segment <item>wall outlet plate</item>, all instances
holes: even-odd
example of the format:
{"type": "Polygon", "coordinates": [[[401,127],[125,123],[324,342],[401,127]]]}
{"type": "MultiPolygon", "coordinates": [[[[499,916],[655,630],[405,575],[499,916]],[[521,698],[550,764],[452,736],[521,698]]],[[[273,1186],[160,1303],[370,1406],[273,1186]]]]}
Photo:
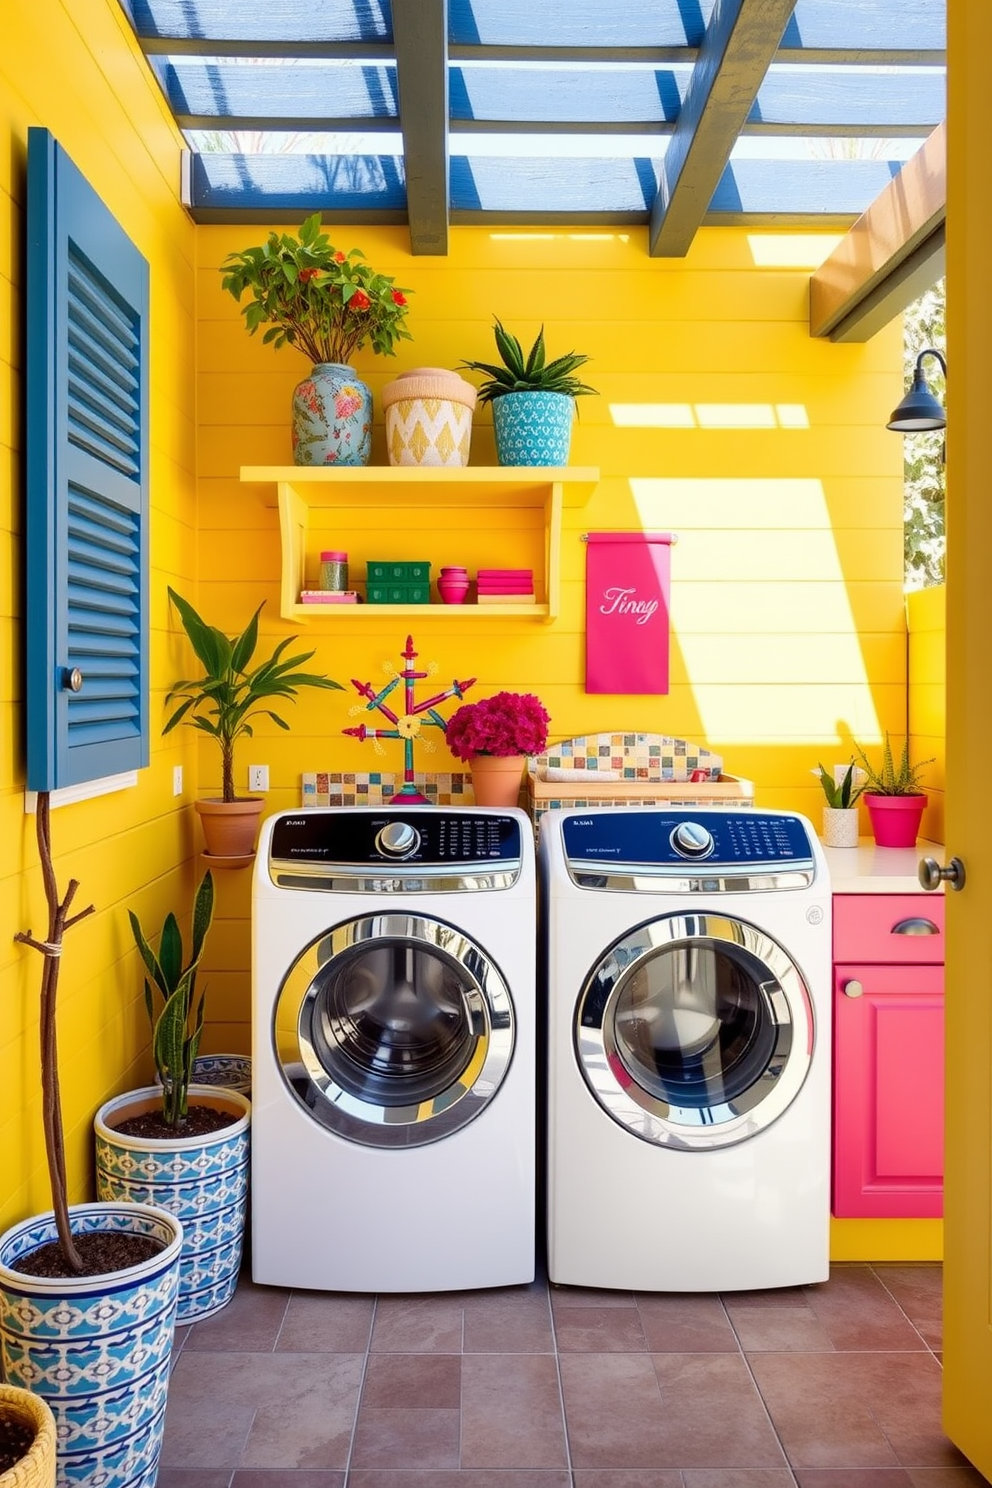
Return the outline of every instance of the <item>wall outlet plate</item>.
{"type": "Polygon", "coordinates": [[[267,792],[269,788],[269,767],[265,765],[248,765],[248,789],[252,792],[267,792]]]}
{"type": "Polygon", "coordinates": [[[173,796],[181,796],[183,793],[183,765],[175,765],[173,768],[173,796]]]}

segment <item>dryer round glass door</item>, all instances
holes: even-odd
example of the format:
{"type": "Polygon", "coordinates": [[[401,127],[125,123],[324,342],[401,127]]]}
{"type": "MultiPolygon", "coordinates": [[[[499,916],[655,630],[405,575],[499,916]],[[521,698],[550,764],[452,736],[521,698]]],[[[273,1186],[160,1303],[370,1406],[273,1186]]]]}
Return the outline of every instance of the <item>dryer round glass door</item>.
{"type": "Polygon", "coordinates": [[[495,963],[481,947],[455,926],[421,916],[387,914],[356,918],[321,935],[302,952],[283,981],[275,1007],[273,1032],[276,1055],[286,1084],[313,1119],[354,1142],[387,1147],[423,1145],[449,1135],[474,1119],[494,1096],[509,1066],[514,1042],[513,1009],[508,989],[495,963]]]}
{"type": "Polygon", "coordinates": [[[801,973],[784,949],[762,931],[742,920],[706,915],[669,915],[644,924],[613,944],[588,976],[577,1005],[574,1038],[579,1065],[594,1097],[613,1118],[640,1138],[666,1147],[708,1149],[734,1144],[754,1135],[779,1117],[799,1093],[811,1062],[814,1039],[812,1002],[801,973]]]}

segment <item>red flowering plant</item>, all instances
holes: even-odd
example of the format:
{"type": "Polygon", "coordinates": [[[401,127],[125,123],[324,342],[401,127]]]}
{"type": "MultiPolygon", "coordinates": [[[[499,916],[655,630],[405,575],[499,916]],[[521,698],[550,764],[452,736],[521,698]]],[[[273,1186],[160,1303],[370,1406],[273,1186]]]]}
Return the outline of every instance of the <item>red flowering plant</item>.
{"type": "Polygon", "coordinates": [[[446,730],[446,741],[452,753],[461,760],[467,761],[480,754],[501,757],[538,754],[546,747],[550,717],[538,698],[532,694],[520,694],[503,691],[488,698],[461,706],[449,719],[446,730]]]}
{"type": "Polygon", "coordinates": [[[251,297],[241,310],[249,335],[266,325],[263,341],[279,347],[290,343],[316,363],[348,364],[353,354],[368,342],[377,354],[392,355],[398,339],[412,339],[403,322],[408,311],[407,292],[395,286],[393,279],[370,268],[359,248],[342,251],[320,229],[319,212],[306,219],[297,235],[270,233],[264,245],[228,255],[221,266],[222,285],[239,303],[247,290],[251,297]]]}

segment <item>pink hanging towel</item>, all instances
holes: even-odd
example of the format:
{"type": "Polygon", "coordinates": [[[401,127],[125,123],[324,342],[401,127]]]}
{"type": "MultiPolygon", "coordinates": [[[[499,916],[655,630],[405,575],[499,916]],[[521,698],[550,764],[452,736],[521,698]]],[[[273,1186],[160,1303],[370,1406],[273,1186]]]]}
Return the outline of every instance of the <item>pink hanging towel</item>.
{"type": "Polygon", "coordinates": [[[669,690],[669,627],[670,549],[675,537],[670,533],[602,532],[587,535],[586,588],[586,694],[667,694],[669,690]]]}

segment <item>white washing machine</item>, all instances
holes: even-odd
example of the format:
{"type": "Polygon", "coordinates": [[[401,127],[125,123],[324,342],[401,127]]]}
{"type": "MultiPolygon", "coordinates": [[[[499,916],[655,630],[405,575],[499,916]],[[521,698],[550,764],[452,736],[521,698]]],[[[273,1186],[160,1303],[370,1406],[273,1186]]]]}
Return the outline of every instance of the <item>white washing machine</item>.
{"type": "Polygon", "coordinates": [[[535,1249],[535,1001],[536,901],[533,828],[523,811],[416,807],[310,809],[276,815],[262,825],[253,889],[253,971],[252,1268],[255,1282],[291,1287],[370,1292],[413,1292],[502,1286],[533,1280],[535,1249]]]}
{"type": "Polygon", "coordinates": [[[784,812],[694,808],[551,810],[542,818],[539,848],[545,912],[549,1026],[547,1207],[549,1277],[555,1283],[604,1288],[705,1292],[798,1285],[827,1279],[829,1253],[831,909],[829,874],[816,835],[805,818],[784,812]]]}

